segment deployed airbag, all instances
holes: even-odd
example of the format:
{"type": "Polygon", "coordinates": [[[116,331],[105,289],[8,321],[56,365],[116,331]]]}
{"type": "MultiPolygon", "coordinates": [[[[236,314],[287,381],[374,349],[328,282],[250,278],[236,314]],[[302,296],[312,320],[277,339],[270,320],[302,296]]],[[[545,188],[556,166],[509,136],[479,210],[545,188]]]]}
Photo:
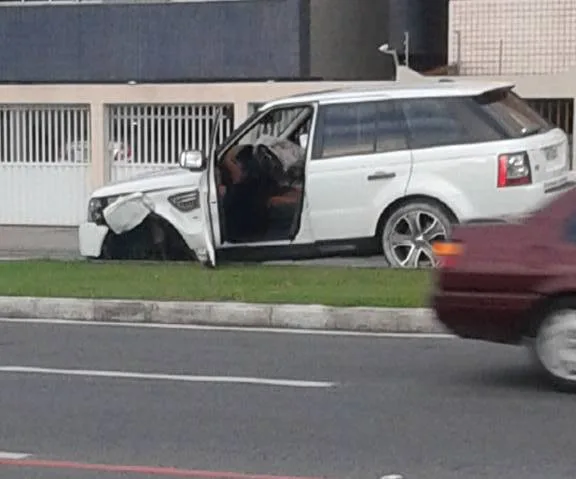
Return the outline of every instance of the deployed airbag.
{"type": "Polygon", "coordinates": [[[147,216],[153,211],[153,205],[148,197],[141,192],[137,192],[119,199],[107,206],[103,211],[103,215],[109,227],[114,233],[119,234],[132,230],[142,223],[147,216]]]}

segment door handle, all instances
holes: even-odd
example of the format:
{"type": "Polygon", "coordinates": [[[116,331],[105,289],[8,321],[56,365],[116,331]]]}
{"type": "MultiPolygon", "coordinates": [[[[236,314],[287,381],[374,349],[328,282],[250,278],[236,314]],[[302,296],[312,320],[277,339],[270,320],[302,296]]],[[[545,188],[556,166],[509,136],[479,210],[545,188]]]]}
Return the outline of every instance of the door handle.
{"type": "Polygon", "coordinates": [[[388,172],[378,171],[368,176],[369,181],[381,179],[391,179],[395,177],[397,173],[393,172],[388,172]]]}

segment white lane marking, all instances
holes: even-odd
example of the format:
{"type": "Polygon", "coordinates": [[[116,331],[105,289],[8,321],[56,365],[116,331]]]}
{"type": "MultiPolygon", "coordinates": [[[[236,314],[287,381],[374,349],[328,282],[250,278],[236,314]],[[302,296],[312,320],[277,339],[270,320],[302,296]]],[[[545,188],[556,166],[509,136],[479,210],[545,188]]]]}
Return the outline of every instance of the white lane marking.
{"type": "Polygon", "coordinates": [[[119,379],[134,379],[157,380],[188,382],[221,383],[226,383],[260,385],[286,387],[309,388],[330,388],[337,385],[333,382],[280,379],[259,378],[251,377],[215,376],[179,375],[148,373],[141,373],[117,371],[84,370],[68,369],[59,369],[13,366],[4,366],[0,368],[0,372],[9,373],[16,373],[50,375],[61,375],[110,378],[119,379]]]}
{"type": "Polygon", "coordinates": [[[308,335],[366,337],[398,338],[407,339],[458,339],[455,335],[443,333],[389,333],[325,330],[282,328],[217,326],[180,324],[144,323],[113,322],[91,321],[59,319],[14,318],[0,318],[0,323],[33,324],[72,325],[110,327],[179,330],[202,331],[229,332],[266,333],[308,335]]]}
{"type": "Polygon", "coordinates": [[[31,456],[31,454],[22,453],[6,452],[0,451],[0,460],[19,460],[27,458],[31,456]]]}

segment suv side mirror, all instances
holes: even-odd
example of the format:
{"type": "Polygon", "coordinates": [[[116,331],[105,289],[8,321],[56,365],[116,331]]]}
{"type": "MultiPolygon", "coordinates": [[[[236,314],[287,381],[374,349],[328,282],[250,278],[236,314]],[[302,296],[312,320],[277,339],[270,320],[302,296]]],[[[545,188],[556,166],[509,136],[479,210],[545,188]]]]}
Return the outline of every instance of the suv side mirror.
{"type": "Polygon", "coordinates": [[[301,148],[305,150],[306,149],[308,144],[309,136],[308,134],[300,134],[298,140],[299,138],[299,143],[301,148]]]}
{"type": "Polygon", "coordinates": [[[179,163],[182,168],[192,170],[200,170],[204,168],[205,164],[205,157],[201,151],[193,150],[189,150],[181,152],[180,157],[179,163]]]}

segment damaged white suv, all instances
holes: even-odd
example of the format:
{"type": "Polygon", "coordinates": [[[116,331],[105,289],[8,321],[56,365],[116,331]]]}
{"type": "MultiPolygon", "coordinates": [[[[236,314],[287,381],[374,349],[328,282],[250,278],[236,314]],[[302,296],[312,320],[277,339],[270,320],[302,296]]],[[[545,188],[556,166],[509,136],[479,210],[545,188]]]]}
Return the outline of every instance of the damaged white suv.
{"type": "Polygon", "coordinates": [[[147,258],[170,259],[195,258],[212,267],[220,259],[262,259],[345,254],[358,251],[383,254],[391,266],[409,268],[435,265],[430,242],[449,236],[453,223],[527,213],[545,199],[570,186],[567,138],[563,131],[549,124],[512,91],[512,83],[465,81],[421,81],[411,84],[398,83],[301,95],[270,102],[260,109],[220,145],[214,145],[221,119],[217,119],[207,154],[190,151],[181,153],[180,167],[109,185],[95,191],[90,201],[88,219],[79,229],[81,255],[94,258],[147,258]]]}

